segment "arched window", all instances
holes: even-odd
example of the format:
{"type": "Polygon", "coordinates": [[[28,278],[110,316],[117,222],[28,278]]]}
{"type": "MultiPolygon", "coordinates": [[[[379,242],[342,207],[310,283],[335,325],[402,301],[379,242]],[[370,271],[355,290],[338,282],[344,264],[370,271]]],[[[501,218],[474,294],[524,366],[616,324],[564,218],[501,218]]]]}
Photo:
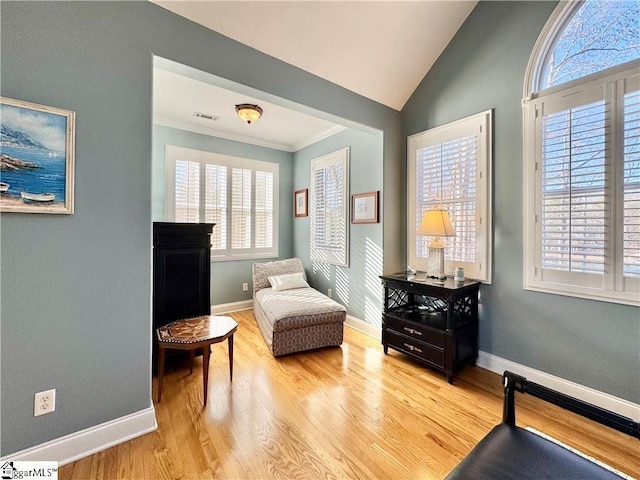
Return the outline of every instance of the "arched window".
{"type": "Polygon", "coordinates": [[[524,120],[524,177],[525,197],[524,286],[528,289],[636,305],[640,305],[640,68],[640,32],[636,26],[640,17],[640,2],[585,1],[561,3],[552,15],[540,36],[532,54],[525,79],[524,120]]]}

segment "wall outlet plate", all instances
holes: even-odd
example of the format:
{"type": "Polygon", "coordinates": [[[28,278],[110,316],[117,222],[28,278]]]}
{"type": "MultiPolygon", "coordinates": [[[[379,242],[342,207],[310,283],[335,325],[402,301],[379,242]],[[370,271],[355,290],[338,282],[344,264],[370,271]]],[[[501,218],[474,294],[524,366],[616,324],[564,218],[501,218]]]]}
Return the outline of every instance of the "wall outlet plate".
{"type": "Polygon", "coordinates": [[[55,400],[56,392],[55,388],[50,390],[44,391],[36,393],[34,399],[34,416],[38,416],[50,413],[55,411],[55,400]]]}
{"type": "Polygon", "coordinates": [[[242,291],[244,292],[248,291],[248,283],[243,283],[242,286],[242,291]]]}
{"type": "Polygon", "coordinates": [[[327,296],[331,298],[332,296],[332,290],[330,287],[328,290],[327,296]]]}

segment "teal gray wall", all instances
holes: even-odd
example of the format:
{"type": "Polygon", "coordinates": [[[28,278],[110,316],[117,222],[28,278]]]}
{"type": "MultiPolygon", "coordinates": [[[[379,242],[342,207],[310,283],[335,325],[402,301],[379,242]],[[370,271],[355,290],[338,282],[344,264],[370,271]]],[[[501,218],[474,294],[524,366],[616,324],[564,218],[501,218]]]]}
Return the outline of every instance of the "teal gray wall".
{"type": "MultiPolygon", "coordinates": [[[[289,258],[292,254],[292,238],[293,209],[292,180],[293,170],[292,166],[293,154],[278,150],[248,144],[159,125],[153,125],[152,177],[152,221],[165,221],[164,217],[165,149],[166,145],[171,145],[228,155],[270,162],[279,164],[279,258],[289,258]]],[[[211,265],[211,302],[213,306],[228,303],[252,299],[252,264],[257,260],[244,260],[242,261],[214,261],[211,265]],[[247,292],[242,291],[242,283],[249,283],[249,288],[247,292]]],[[[264,259],[268,261],[276,259],[264,259]]]]}
{"type": "Polygon", "coordinates": [[[522,290],[523,272],[522,116],[521,101],[525,70],[536,39],[555,6],[555,2],[489,2],[481,1],[402,110],[403,137],[489,109],[494,109],[493,204],[494,245],[493,260],[493,284],[481,287],[480,349],[487,352],[640,404],[640,308],[522,290]]]}
{"type": "MultiPolygon", "coordinates": [[[[151,271],[151,174],[152,128],[151,111],[153,54],[384,132],[385,207],[396,210],[401,196],[400,113],[192,23],[148,2],[2,2],[0,38],[2,49],[1,95],[72,110],[77,113],[76,152],[76,213],[70,216],[14,214],[1,214],[1,271],[0,418],[2,425],[0,455],[6,455],[150,407],[151,271]],[[56,413],[33,418],[34,392],[57,388],[56,413]]],[[[397,217],[389,214],[383,226],[385,246],[399,243],[397,217]]],[[[396,248],[385,253],[385,268],[396,269],[403,263],[396,248]]]]}
{"type": "MultiPolygon", "coordinates": [[[[311,285],[326,294],[330,287],[333,292],[332,298],[346,306],[348,315],[376,326],[381,325],[382,289],[379,277],[383,272],[383,220],[376,224],[349,224],[349,267],[344,267],[314,262],[310,258],[310,216],[294,219],[294,255],[302,259],[311,285]]],[[[350,148],[349,196],[358,193],[378,191],[383,195],[383,135],[366,133],[351,128],[303,149],[294,154],[294,171],[293,190],[310,189],[310,164],[313,159],[346,147],[350,148]]],[[[388,214],[396,217],[397,207],[388,214]]]]}

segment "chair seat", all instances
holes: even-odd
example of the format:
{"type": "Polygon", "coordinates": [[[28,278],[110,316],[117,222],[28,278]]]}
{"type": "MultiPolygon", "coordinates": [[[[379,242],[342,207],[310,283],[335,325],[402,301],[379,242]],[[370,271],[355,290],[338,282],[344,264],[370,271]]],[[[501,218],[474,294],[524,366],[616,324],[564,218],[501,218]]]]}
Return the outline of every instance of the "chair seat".
{"type": "Polygon", "coordinates": [[[620,480],[621,477],[593,462],[559,445],[517,426],[513,427],[503,423],[497,426],[481,440],[460,464],[447,476],[446,480],[472,479],[477,480],[487,479],[494,480],[585,479],[596,480],[620,480]]]}

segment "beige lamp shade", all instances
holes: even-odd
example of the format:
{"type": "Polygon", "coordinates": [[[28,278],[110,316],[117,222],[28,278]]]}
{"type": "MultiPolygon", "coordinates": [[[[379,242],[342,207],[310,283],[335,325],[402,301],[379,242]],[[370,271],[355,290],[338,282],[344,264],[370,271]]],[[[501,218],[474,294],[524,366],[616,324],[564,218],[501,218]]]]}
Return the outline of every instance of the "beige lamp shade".
{"type": "Polygon", "coordinates": [[[424,213],[421,223],[418,229],[417,233],[421,235],[426,235],[438,237],[448,237],[455,236],[455,232],[453,228],[447,211],[443,210],[429,210],[424,213]]]}

